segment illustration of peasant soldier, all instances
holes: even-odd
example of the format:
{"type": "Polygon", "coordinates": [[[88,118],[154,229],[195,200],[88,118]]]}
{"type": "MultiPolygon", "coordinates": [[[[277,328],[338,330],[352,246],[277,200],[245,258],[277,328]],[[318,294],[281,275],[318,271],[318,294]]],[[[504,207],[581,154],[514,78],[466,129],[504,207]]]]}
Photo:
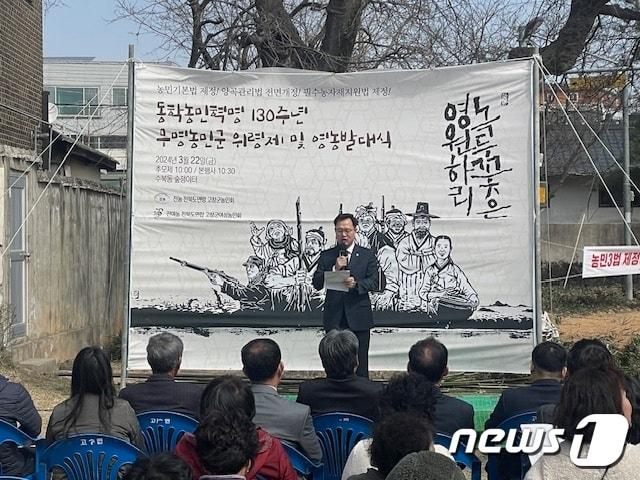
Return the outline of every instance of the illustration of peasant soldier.
{"type": "Polygon", "coordinates": [[[268,273],[265,279],[266,286],[272,290],[272,294],[286,303],[285,310],[302,311],[320,308],[324,300],[322,293],[315,290],[312,285],[312,276],[317,266],[320,255],[326,243],[325,235],[321,226],[317,229],[311,229],[306,232],[304,238],[304,250],[301,256],[302,260],[302,265],[297,257],[268,273]]]}
{"type": "Polygon", "coordinates": [[[417,310],[421,303],[419,292],[427,268],[435,262],[434,245],[434,238],[430,232],[432,218],[440,218],[429,213],[429,204],[425,202],[418,202],[415,213],[411,214],[413,228],[412,232],[401,240],[398,244],[396,254],[399,270],[400,310],[417,310]]]}
{"type": "Polygon", "coordinates": [[[455,264],[451,258],[452,243],[450,237],[442,235],[435,238],[435,262],[427,268],[419,293],[422,302],[422,309],[426,310],[431,317],[448,321],[466,319],[471,315],[478,306],[479,302],[477,293],[459,266],[455,264]]]}
{"type": "Polygon", "coordinates": [[[248,280],[247,285],[243,285],[235,278],[222,272],[205,269],[204,271],[215,290],[239,301],[241,310],[256,310],[260,311],[277,310],[284,310],[285,306],[276,298],[272,297],[271,292],[265,284],[266,273],[264,260],[257,256],[251,255],[243,265],[246,269],[248,280]]]}
{"type": "Polygon", "coordinates": [[[298,243],[292,236],[291,228],[287,226],[285,222],[279,219],[269,220],[266,226],[265,240],[261,239],[261,234],[265,231],[264,227],[260,229],[256,226],[254,222],[250,222],[250,228],[251,234],[250,243],[256,256],[264,260],[267,273],[283,268],[287,268],[293,273],[297,269],[292,260],[298,257],[299,249],[298,243]]]}
{"type": "Polygon", "coordinates": [[[379,231],[378,227],[377,210],[371,201],[367,206],[361,205],[355,208],[355,216],[358,222],[358,230],[355,241],[359,245],[363,247],[370,248],[375,254],[384,246],[389,244],[383,233],[379,231]]]}
{"type": "Polygon", "coordinates": [[[384,234],[385,241],[395,249],[396,249],[400,241],[410,234],[406,230],[407,220],[406,216],[403,212],[392,205],[392,207],[385,215],[385,222],[386,230],[384,234]]]}

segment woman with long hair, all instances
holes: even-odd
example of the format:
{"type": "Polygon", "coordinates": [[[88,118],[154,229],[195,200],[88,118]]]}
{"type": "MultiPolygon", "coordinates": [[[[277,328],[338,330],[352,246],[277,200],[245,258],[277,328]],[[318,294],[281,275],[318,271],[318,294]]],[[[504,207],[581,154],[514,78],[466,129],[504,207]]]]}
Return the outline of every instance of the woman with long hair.
{"type": "Polygon", "coordinates": [[[77,355],[73,363],[70,398],[54,407],[47,427],[46,436],[47,441],[52,442],[73,435],[85,433],[95,433],[106,434],[126,440],[138,447],[144,449],[145,445],[135,413],[129,403],[116,397],[112,376],[112,371],[109,359],[105,352],[99,347],[85,347],[77,355]]]}
{"type": "Polygon", "coordinates": [[[562,390],[560,401],[556,407],[554,417],[554,426],[564,430],[563,440],[558,454],[545,454],[532,466],[525,477],[526,480],[551,480],[594,479],[601,480],[623,478],[637,478],[637,473],[640,469],[640,446],[627,444],[622,455],[618,461],[606,468],[580,468],[571,461],[570,453],[574,438],[581,438],[581,455],[585,454],[593,440],[595,427],[593,423],[583,428],[578,429],[578,425],[586,417],[592,414],[616,414],[624,416],[627,422],[631,425],[632,407],[627,397],[624,377],[617,369],[610,367],[602,368],[584,368],[569,377],[562,390]]]}

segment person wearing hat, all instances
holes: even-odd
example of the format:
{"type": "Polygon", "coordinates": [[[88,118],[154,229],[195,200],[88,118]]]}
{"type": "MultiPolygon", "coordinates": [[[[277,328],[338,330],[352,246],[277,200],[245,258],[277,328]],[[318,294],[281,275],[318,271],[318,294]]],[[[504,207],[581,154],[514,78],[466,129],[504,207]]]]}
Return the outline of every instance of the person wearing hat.
{"type": "Polygon", "coordinates": [[[425,202],[418,202],[415,213],[411,214],[412,218],[413,231],[398,243],[396,254],[399,270],[400,301],[402,310],[411,310],[420,308],[421,300],[419,296],[419,290],[422,284],[425,272],[429,266],[435,262],[434,239],[430,232],[431,218],[440,218],[429,213],[429,204],[425,202]]]}
{"type": "Polygon", "coordinates": [[[295,271],[295,266],[292,260],[297,257],[299,250],[299,246],[297,241],[292,236],[291,228],[287,226],[283,220],[277,219],[273,219],[268,222],[266,226],[260,229],[252,222],[250,222],[251,237],[250,242],[256,256],[264,260],[267,272],[279,269],[284,266],[289,272],[295,271]],[[266,231],[264,241],[261,237],[261,234],[266,231]]]}
{"type": "Polygon", "coordinates": [[[243,264],[246,269],[248,281],[247,285],[242,285],[239,280],[222,272],[207,270],[205,272],[215,290],[219,291],[232,298],[239,301],[241,310],[284,310],[284,305],[277,299],[273,298],[270,291],[265,284],[265,263],[263,259],[255,255],[250,255],[243,264]]]}
{"type": "Polygon", "coordinates": [[[385,223],[386,229],[384,236],[387,244],[391,245],[395,250],[401,240],[410,234],[406,230],[407,220],[406,216],[403,212],[392,205],[392,207],[389,211],[385,213],[385,223]]]}
{"type": "Polygon", "coordinates": [[[270,270],[265,279],[265,285],[272,290],[272,297],[278,297],[287,303],[285,310],[303,311],[318,309],[324,298],[312,288],[312,275],[316,268],[321,253],[326,241],[322,226],[317,229],[311,229],[306,232],[304,251],[302,255],[303,264],[301,267],[299,257],[294,257],[285,263],[270,270]]]}
{"type": "Polygon", "coordinates": [[[378,230],[377,226],[378,222],[376,209],[371,202],[367,206],[363,205],[358,206],[355,211],[355,216],[358,222],[358,232],[356,238],[356,242],[357,244],[366,248],[370,248],[374,253],[378,253],[381,248],[389,244],[384,235],[378,230]]]}
{"type": "Polygon", "coordinates": [[[324,289],[324,280],[325,272],[344,270],[349,270],[349,275],[343,282],[347,291],[326,290],[323,312],[323,324],[326,332],[336,329],[342,330],[349,329],[355,334],[358,340],[358,359],[357,376],[368,377],[368,354],[370,335],[370,330],[373,326],[373,317],[369,293],[380,288],[380,280],[376,257],[373,251],[356,244],[355,239],[358,220],[351,213],[340,213],[334,220],[336,236],[336,246],[322,252],[313,279],[313,287],[319,291],[324,289]]]}

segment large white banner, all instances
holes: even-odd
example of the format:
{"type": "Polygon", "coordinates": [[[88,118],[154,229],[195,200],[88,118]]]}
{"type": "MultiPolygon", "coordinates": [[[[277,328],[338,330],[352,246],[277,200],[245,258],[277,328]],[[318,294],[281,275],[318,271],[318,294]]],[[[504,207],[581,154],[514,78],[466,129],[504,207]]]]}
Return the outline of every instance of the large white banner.
{"type": "Polygon", "coordinates": [[[534,303],[534,195],[532,61],[525,60],[421,71],[377,71],[350,74],[298,71],[217,72],[148,65],[136,66],[133,198],[130,369],[147,368],[144,358],[145,340],[160,327],[178,331],[187,344],[183,367],[220,370],[240,368],[239,347],[257,335],[271,335],[279,341],[289,370],[320,370],[317,354],[324,293],[315,291],[309,282],[321,250],[336,244],[332,220],[340,211],[354,213],[359,221],[357,242],[377,252],[382,290],[371,295],[374,308],[370,369],[404,369],[409,345],[429,334],[438,335],[450,348],[451,365],[456,370],[526,372],[533,341],[534,303]]]}

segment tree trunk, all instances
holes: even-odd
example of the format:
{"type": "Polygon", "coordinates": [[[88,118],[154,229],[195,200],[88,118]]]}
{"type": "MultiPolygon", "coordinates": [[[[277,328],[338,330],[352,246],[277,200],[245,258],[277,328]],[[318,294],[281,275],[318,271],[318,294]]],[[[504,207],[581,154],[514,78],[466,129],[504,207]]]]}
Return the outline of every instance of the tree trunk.
{"type": "Polygon", "coordinates": [[[571,8],[567,21],[560,31],[556,40],[540,50],[544,64],[553,75],[559,75],[571,69],[574,65],[578,57],[585,48],[588,37],[601,10],[610,0],[572,0],[571,8]]]}
{"type": "Polygon", "coordinates": [[[349,65],[360,24],[362,12],[367,0],[330,0],[327,9],[327,16],[325,26],[325,35],[321,47],[323,55],[317,70],[339,72],[345,72],[349,65]]]}

